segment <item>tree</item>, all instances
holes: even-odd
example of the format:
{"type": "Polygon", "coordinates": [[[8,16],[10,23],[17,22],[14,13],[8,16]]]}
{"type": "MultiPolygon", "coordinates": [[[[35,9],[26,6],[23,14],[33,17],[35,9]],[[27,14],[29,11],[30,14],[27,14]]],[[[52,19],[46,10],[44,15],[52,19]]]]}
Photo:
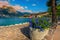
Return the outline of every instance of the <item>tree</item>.
{"type": "Polygon", "coordinates": [[[51,4],[52,8],[52,20],[53,26],[56,25],[57,25],[57,21],[56,10],[56,0],[52,0],[52,6],[51,4]]]}
{"type": "Polygon", "coordinates": [[[49,7],[49,13],[51,10],[52,20],[52,27],[50,29],[49,34],[51,38],[50,39],[52,38],[52,40],[53,40],[53,36],[54,33],[57,26],[57,17],[56,12],[57,11],[56,8],[57,3],[56,5],[57,0],[50,0],[47,2],[47,6],[49,7]]]}
{"type": "MultiPolygon", "coordinates": [[[[57,12],[56,10],[57,16],[60,16],[60,4],[57,4],[56,9],[57,7],[57,12]]],[[[48,11],[46,11],[50,14],[48,15],[52,15],[51,7],[48,7],[48,11]]]]}
{"type": "Polygon", "coordinates": [[[57,15],[60,16],[60,4],[58,5],[57,6],[57,15]]]}
{"type": "Polygon", "coordinates": [[[52,14],[52,23],[54,28],[54,25],[57,25],[57,15],[56,10],[57,12],[56,8],[57,10],[56,5],[57,7],[57,1],[59,0],[49,0],[47,3],[48,8],[49,6],[49,13],[51,10],[52,14]],[[50,10],[50,8],[51,8],[51,9],[50,10]]]}

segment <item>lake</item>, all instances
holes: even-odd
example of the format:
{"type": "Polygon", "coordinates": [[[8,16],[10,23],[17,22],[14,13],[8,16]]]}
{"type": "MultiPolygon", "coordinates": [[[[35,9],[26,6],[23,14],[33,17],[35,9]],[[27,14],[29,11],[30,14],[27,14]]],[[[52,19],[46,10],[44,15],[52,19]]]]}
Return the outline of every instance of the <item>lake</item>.
{"type": "Polygon", "coordinates": [[[22,23],[29,22],[30,19],[28,18],[0,18],[0,26],[4,26],[17,24],[22,23]]]}

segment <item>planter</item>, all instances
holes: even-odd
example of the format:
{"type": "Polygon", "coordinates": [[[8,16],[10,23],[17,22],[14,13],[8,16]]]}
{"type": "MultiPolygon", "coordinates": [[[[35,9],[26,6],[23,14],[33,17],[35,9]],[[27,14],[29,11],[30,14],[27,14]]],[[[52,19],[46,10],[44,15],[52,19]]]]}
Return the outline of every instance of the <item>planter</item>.
{"type": "Polygon", "coordinates": [[[50,29],[47,29],[43,31],[39,31],[39,29],[34,30],[33,28],[30,28],[30,34],[31,40],[41,40],[45,37],[44,36],[48,34],[49,30],[50,29]]]}

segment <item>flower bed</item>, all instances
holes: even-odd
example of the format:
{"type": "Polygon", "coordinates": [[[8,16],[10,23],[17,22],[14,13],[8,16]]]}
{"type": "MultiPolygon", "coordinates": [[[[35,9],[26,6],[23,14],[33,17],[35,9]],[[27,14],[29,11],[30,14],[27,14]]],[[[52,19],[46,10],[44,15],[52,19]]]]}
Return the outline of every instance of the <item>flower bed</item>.
{"type": "Polygon", "coordinates": [[[47,34],[49,30],[49,28],[51,25],[50,21],[49,23],[50,19],[49,18],[43,17],[40,17],[36,18],[32,18],[30,22],[30,30],[31,40],[39,40],[43,39],[46,34],[47,36],[47,34]]]}
{"type": "Polygon", "coordinates": [[[40,31],[42,31],[49,28],[51,26],[51,22],[48,22],[51,20],[48,18],[43,17],[39,17],[37,18],[32,18],[30,21],[30,27],[36,29],[40,29],[40,31]]]}

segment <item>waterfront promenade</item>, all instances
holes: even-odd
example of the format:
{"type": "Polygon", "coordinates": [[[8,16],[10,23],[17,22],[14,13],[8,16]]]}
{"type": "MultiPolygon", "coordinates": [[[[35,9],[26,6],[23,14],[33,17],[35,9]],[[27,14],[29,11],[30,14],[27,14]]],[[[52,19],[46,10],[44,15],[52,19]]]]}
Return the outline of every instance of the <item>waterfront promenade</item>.
{"type": "MultiPolygon", "coordinates": [[[[0,40],[31,40],[28,38],[29,34],[28,36],[29,30],[28,25],[30,24],[24,24],[22,25],[16,25],[8,27],[0,27],[0,40]]],[[[60,24],[58,22],[58,25],[54,34],[53,39],[54,40],[60,40],[60,24]]],[[[50,40],[51,38],[49,36],[47,40],[50,40]]]]}
{"type": "Polygon", "coordinates": [[[60,25],[58,25],[56,30],[54,34],[54,38],[53,36],[54,40],[60,40],[60,25]]]}
{"type": "Polygon", "coordinates": [[[0,40],[29,40],[27,36],[28,36],[28,31],[29,33],[28,28],[29,24],[27,22],[26,24],[20,25],[17,24],[12,26],[12,25],[5,27],[3,26],[2,28],[0,25],[0,40]]]}
{"type": "MultiPolygon", "coordinates": [[[[60,23],[59,21],[56,29],[53,35],[53,40],[60,40],[60,23]]],[[[46,40],[51,40],[52,39],[52,35],[48,35],[50,36],[46,36],[46,40]]]]}

